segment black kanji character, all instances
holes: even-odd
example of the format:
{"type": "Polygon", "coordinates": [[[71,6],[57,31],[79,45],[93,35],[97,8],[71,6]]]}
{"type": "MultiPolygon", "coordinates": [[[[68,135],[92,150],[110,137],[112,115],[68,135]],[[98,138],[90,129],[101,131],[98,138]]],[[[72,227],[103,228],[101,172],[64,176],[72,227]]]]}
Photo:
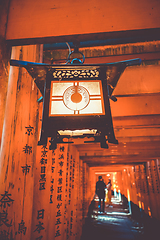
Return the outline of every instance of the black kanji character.
{"type": "Polygon", "coordinates": [[[34,231],[34,232],[38,231],[36,232],[40,233],[40,231],[46,229],[42,226],[43,224],[43,223],[39,221],[40,222],[36,225],[37,227],[34,231]]]}
{"type": "Polygon", "coordinates": [[[32,131],[34,128],[29,125],[29,127],[25,127],[27,130],[25,134],[29,135],[27,136],[33,135],[32,131]]]}
{"type": "Polygon", "coordinates": [[[12,195],[7,193],[9,192],[7,191],[6,190],[4,194],[1,194],[2,198],[0,199],[1,205],[0,204],[1,208],[3,206],[5,209],[7,204],[9,207],[11,202],[13,203],[14,200],[9,197],[10,196],[12,195]]]}
{"type": "Polygon", "coordinates": [[[45,188],[45,182],[41,182],[43,183],[40,183],[39,190],[44,190],[45,188]]]}
{"type": "Polygon", "coordinates": [[[61,193],[62,191],[62,186],[58,187],[57,188],[57,193],[61,193]]]}
{"type": "Polygon", "coordinates": [[[24,151],[27,155],[28,154],[32,153],[32,146],[29,146],[27,143],[23,149],[23,153],[24,151]]]}
{"type": "Polygon", "coordinates": [[[47,159],[42,157],[40,161],[41,165],[46,164],[47,164],[47,159]]]}
{"type": "Polygon", "coordinates": [[[18,234],[23,233],[25,236],[26,233],[27,227],[25,227],[25,223],[22,219],[20,224],[19,222],[18,234]]]}
{"type": "Polygon", "coordinates": [[[63,146],[61,147],[60,148],[60,152],[64,152],[64,146],[63,146]]]}
{"type": "Polygon", "coordinates": [[[53,185],[51,185],[50,190],[52,194],[54,190],[53,188],[53,185]]]}
{"type": "Polygon", "coordinates": [[[42,209],[40,210],[38,210],[37,213],[37,219],[43,219],[44,217],[44,211],[46,210],[42,209]]]}
{"type": "Polygon", "coordinates": [[[3,213],[0,212],[0,226],[4,225],[2,224],[4,223],[7,227],[11,227],[12,225],[12,219],[9,225],[8,221],[9,221],[7,218],[8,214],[6,210],[6,213],[3,209],[3,213]]]}
{"type": "Polygon", "coordinates": [[[59,164],[62,168],[64,163],[63,161],[60,161],[59,164]]]}
{"type": "Polygon", "coordinates": [[[57,201],[62,201],[62,194],[58,194],[57,197],[57,201]]]}
{"type": "Polygon", "coordinates": [[[46,182],[46,176],[45,178],[46,174],[40,174],[40,178],[41,177],[39,181],[40,182],[46,182]]]}
{"type": "Polygon", "coordinates": [[[61,236],[60,231],[61,230],[56,230],[55,237],[61,236]]]}
{"type": "Polygon", "coordinates": [[[47,151],[48,153],[47,148],[45,144],[44,147],[43,145],[41,149],[44,149],[40,152],[42,153],[41,157],[47,157],[47,151]]]}
{"type": "Polygon", "coordinates": [[[71,222],[70,227],[71,230],[73,225],[73,224],[71,222]]]}
{"type": "Polygon", "coordinates": [[[59,177],[60,175],[61,177],[63,172],[61,168],[58,173],[59,173],[59,177]]]}
{"type": "Polygon", "coordinates": [[[62,178],[59,178],[58,180],[58,184],[61,185],[62,183],[62,178]]]}
{"type": "Polygon", "coordinates": [[[58,209],[56,217],[58,217],[62,216],[61,213],[60,209],[59,211],[58,209]]]}
{"type": "Polygon", "coordinates": [[[45,173],[46,166],[45,168],[45,166],[41,166],[41,173],[45,173]]]}
{"type": "Polygon", "coordinates": [[[52,158],[52,165],[55,164],[55,158],[52,158]]]}
{"type": "Polygon", "coordinates": [[[60,218],[57,218],[56,221],[55,225],[57,225],[61,224],[60,218]]]}
{"type": "Polygon", "coordinates": [[[57,205],[57,209],[61,209],[60,208],[62,205],[62,203],[58,203],[57,205]]]}
{"type": "Polygon", "coordinates": [[[52,195],[50,195],[50,203],[53,203],[52,197],[54,196],[52,195]]]}
{"type": "Polygon", "coordinates": [[[23,174],[24,172],[25,174],[26,176],[28,172],[29,173],[31,166],[30,166],[26,164],[26,166],[21,166],[23,174]]]}

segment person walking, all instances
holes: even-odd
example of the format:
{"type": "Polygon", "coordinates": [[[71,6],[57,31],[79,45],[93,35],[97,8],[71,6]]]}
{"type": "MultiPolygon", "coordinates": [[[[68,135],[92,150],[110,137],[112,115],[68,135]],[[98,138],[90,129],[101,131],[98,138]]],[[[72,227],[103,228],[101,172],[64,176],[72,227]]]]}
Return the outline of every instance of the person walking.
{"type": "Polygon", "coordinates": [[[109,180],[107,185],[108,195],[108,201],[109,205],[108,206],[112,205],[111,204],[111,199],[112,191],[111,187],[112,187],[111,179],[109,177],[108,181],[109,180]]]}
{"type": "Polygon", "coordinates": [[[96,194],[98,195],[99,201],[99,208],[100,212],[104,212],[105,208],[105,191],[106,185],[103,180],[101,175],[100,177],[99,175],[99,179],[96,183],[96,194]]]}

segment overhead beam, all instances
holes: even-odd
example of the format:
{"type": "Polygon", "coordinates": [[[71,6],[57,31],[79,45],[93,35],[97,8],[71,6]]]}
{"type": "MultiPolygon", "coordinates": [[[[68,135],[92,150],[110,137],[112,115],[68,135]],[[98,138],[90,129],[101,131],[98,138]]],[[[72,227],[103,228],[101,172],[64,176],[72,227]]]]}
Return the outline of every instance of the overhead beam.
{"type": "Polygon", "coordinates": [[[155,159],[160,158],[160,152],[156,152],[148,155],[144,153],[145,154],[137,155],[137,156],[133,154],[132,155],[128,155],[114,156],[114,155],[109,157],[97,156],[89,156],[91,157],[84,156],[80,156],[80,159],[87,163],[90,166],[103,166],[113,164],[131,164],[139,162],[146,162],[155,159]]]}
{"type": "Polygon", "coordinates": [[[112,45],[116,43],[117,44],[114,39],[117,39],[122,38],[121,43],[125,43],[123,42],[129,43],[138,42],[149,41],[153,41],[160,40],[160,28],[153,28],[149,29],[132,30],[122,31],[110,32],[106,32],[98,33],[100,32],[85,34],[79,34],[55,36],[55,35],[51,36],[33,37],[30,38],[26,36],[25,38],[20,38],[16,37],[14,38],[10,37],[6,37],[6,39],[9,45],[15,46],[26,45],[44,44],[61,43],[72,42],[72,43],[76,42],[91,41],[95,39],[102,41],[105,39],[109,39],[110,40],[110,44],[112,45]]]}
{"type": "Polygon", "coordinates": [[[95,0],[94,2],[91,0],[85,1],[87,0],[76,1],[70,0],[66,1],[52,0],[28,0],[24,1],[18,0],[12,0],[10,4],[10,8],[7,27],[6,39],[12,42],[13,45],[47,43],[71,41],[71,42],[78,41],[84,41],[96,39],[102,39],[132,37],[139,36],[139,31],[141,36],[152,36],[152,40],[156,40],[159,33],[158,29],[160,28],[160,17],[159,13],[160,7],[160,2],[156,0],[149,1],[143,0],[139,1],[137,0],[131,1],[121,0],[109,1],[111,2],[95,0]]]}

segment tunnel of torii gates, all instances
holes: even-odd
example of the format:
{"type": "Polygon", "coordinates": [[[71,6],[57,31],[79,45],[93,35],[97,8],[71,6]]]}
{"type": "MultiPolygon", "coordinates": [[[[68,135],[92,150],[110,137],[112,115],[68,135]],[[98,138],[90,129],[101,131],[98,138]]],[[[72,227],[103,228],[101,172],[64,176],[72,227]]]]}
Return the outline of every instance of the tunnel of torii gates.
{"type": "MultiPolygon", "coordinates": [[[[89,206],[95,194],[95,185],[99,175],[103,176],[104,181],[108,183],[108,177],[112,179],[113,188],[116,192],[124,196],[146,214],[151,217],[160,220],[160,120],[160,83],[159,79],[160,73],[160,42],[157,33],[160,27],[159,2],[154,0],[150,1],[129,1],[121,0],[119,4],[95,1],[96,6],[93,6],[93,1],[63,1],[54,1],[55,6],[52,1],[21,1],[11,0],[10,16],[7,18],[7,30],[0,39],[0,56],[2,60],[0,64],[0,169],[0,239],[28,240],[41,239],[48,240],[57,239],[80,240],[82,229],[89,206]],[[43,48],[41,44],[54,41],[71,42],[78,36],[80,41],[87,36],[95,37],[94,33],[102,33],[107,31],[106,35],[96,34],[97,37],[109,38],[118,38],[128,34],[129,39],[136,37],[142,29],[141,38],[127,44],[123,42],[108,46],[103,46],[83,50],[86,57],[86,63],[105,63],[131,59],[137,57],[142,59],[141,65],[127,67],[120,77],[113,93],[117,100],[116,102],[110,101],[114,130],[118,145],[110,144],[108,149],[101,149],[98,143],[94,144],[84,143],[78,140],[71,144],[58,144],[56,150],[49,150],[49,140],[46,146],[38,145],[39,138],[42,121],[42,114],[43,102],[39,101],[41,94],[36,84],[25,68],[10,66],[10,59],[34,62],[42,62],[43,48]],[[6,48],[6,39],[10,43],[11,51],[6,48]],[[71,5],[80,11],[71,11],[71,5]],[[91,17],[94,22],[87,21],[91,17]],[[44,24],[48,18],[48,25],[44,24]],[[54,34],[54,37],[48,38],[54,34]],[[77,35],[81,32],[81,36],[77,35]]],[[[62,50],[60,59],[58,49],[53,53],[44,51],[44,62],[54,63],[63,61],[66,57],[62,50]]],[[[5,20],[1,18],[0,30],[4,30],[5,20]]],[[[7,6],[4,10],[7,17],[7,6]]],[[[8,1],[3,1],[7,5],[8,1]]]]}
{"type": "MultiPolygon", "coordinates": [[[[93,164],[95,155],[93,156],[92,165],[85,161],[85,156],[89,156],[96,146],[89,147],[86,143],[83,151],[81,151],[82,145],[77,142],[74,144],[58,144],[56,150],[49,150],[49,145],[43,146],[38,145],[39,134],[41,126],[42,110],[42,102],[37,101],[41,95],[33,79],[28,73],[25,68],[10,66],[4,121],[1,142],[0,188],[0,203],[1,207],[0,218],[0,230],[3,235],[5,231],[16,239],[79,239],[81,235],[82,227],[84,220],[87,215],[89,205],[95,193],[95,184],[99,175],[102,175],[105,182],[108,183],[108,175],[112,180],[113,188],[116,192],[126,196],[127,199],[135,204],[147,214],[152,217],[160,219],[160,190],[159,186],[160,170],[160,161],[158,158],[150,161],[141,160],[129,165],[130,159],[125,164],[115,164],[107,163],[107,156],[101,167],[101,158],[98,159],[99,163],[93,164]]],[[[12,47],[11,59],[18,59],[35,62],[39,62],[40,51],[41,47],[34,45],[22,46],[12,47]]],[[[156,75],[158,70],[159,65],[144,65],[129,67],[119,81],[125,82],[126,78],[130,75],[133,80],[134,71],[141,76],[137,76],[138,82],[144,73],[146,80],[146,89],[151,76],[155,70],[154,78],[158,79],[156,75]]],[[[113,115],[113,122],[118,114],[115,106],[119,100],[115,103],[111,103],[111,107],[113,115]]],[[[121,134],[115,128],[115,130],[121,146],[121,134]]],[[[109,151],[111,145],[104,151],[109,151]]],[[[132,111],[138,112],[140,110],[133,109],[132,111]]],[[[119,125],[118,120],[114,125],[119,125]]],[[[121,91],[121,87],[116,91],[121,91]]],[[[138,106],[133,105],[136,109],[138,106]]]]}

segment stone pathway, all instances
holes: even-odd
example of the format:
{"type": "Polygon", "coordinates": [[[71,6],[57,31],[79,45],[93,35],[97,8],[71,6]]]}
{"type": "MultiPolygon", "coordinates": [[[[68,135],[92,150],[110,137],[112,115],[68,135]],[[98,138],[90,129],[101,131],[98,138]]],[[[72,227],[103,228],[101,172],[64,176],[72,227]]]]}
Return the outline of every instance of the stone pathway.
{"type": "Polygon", "coordinates": [[[107,239],[112,240],[158,240],[160,239],[160,234],[159,237],[151,231],[144,231],[144,226],[141,219],[138,219],[141,221],[135,221],[137,220],[133,219],[130,211],[128,207],[128,202],[127,204],[121,201],[120,202],[118,198],[114,197],[112,199],[112,206],[107,207],[107,204],[105,209],[105,213],[100,213],[98,210],[98,202],[94,203],[94,208],[89,213],[85,223],[83,227],[83,231],[82,233],[81,240],[98,240],[103,239],[103,240],[107,239]]]}

